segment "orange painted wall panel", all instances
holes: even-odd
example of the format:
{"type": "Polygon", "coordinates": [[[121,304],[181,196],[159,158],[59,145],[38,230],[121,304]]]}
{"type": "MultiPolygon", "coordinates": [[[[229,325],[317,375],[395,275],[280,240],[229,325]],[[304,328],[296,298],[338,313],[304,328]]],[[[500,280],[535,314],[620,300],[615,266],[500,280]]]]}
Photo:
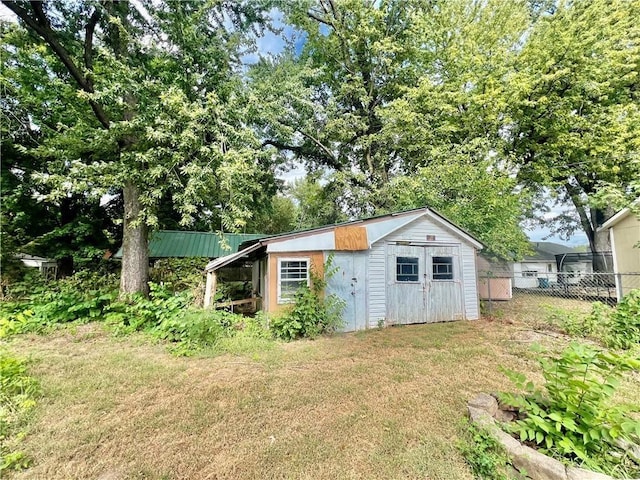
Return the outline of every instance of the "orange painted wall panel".
{"type": "Polygon", "coordinates": [[[324,275],[324,256],[322,251],[314,252],[273,253],[268,255],[268,302],[264,306],[265,311],[272,313],[281,311],[292,304],[278,304],[278,295],[277,291],[278,283],[278,258],[291,258],[310,259],[312,269],[319,275],[324,275]]]}

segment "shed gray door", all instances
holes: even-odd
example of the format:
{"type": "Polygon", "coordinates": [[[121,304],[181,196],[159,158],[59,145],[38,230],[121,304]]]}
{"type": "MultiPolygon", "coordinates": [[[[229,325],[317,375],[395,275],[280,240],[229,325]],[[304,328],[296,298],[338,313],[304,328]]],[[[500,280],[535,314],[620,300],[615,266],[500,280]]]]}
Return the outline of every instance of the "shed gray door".
{"type": "Polygon", "coordinates": [[[387,256],[387,321],[393,324],[405,324],[457,320],[463,318],[462,288],[459,246],[424,246],[388,245],[387,256]]]}
{"type": "Polygon", "coordinates": [[[343,300],[346,304],[343,312],[344,326],[342,330],[347,332],[359,330],[367,328],[366,295],[366,275],[367,257],[366,252],[335,252],[333,258],[333,266],[338,269],[333,276],[328,280],[327,287],[327,294],[334,294],[343,300]]]}
{"type": "Polygon", "coordinates": [[[438,322],[464,319],[463,300],[462,275],[460,261],[460,250],[458,246],[439,246],[435,247],[426,247],[426,270],[430,276],[427,286],[427,322],[438,322]]]}

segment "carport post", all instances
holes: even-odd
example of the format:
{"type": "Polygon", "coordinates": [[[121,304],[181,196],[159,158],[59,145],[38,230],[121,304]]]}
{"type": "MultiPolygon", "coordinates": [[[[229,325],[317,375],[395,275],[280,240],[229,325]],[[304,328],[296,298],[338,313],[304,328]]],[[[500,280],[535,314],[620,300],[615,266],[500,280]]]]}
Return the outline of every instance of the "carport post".
{"type": "Polygon", "coordinates": [[[216,291],[217,285],[217,276],[215,271],[208,271],[207,274],[206,284],[205,288],[204,307],[206,308],[210,308],[215,298],[216,291]]]}

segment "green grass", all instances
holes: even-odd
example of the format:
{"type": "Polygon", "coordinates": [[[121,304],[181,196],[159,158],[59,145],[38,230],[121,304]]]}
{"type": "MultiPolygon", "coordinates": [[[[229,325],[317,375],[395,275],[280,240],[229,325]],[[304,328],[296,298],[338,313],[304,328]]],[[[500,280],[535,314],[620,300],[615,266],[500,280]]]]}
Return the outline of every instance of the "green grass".
{"type": "MultiPolygon", "coordinates": [[[[220,349],[181,359],[168,353],[164,344],[152,344],[140,337],[113,338],[96,323],[41,336],[16,336],[6,347],[34,358],[30,369],[40,382],[43,396],[37,407],[38,414],[21,446],[35,462],[29,470],[10,474],[16,479],[100,478],[169,479],[248,479],[281,478],[334,479],[338,478],[471,479],[473,475],[455,445],[462,434],[460,424],[467,400],[477,393],[511,389],[510,381],[497,370],[501,364],[537,377],[537,359],[528,353],[529,341],[525,324],[481,321],[409,326],[286,343],[234,337],[220,349]]],[[[640,379],[636,378],[622,388],[626,402],[640,404],[640,379]]],[[[552,344],[559,340],[550,336],[541,339],[552,344]]]]}

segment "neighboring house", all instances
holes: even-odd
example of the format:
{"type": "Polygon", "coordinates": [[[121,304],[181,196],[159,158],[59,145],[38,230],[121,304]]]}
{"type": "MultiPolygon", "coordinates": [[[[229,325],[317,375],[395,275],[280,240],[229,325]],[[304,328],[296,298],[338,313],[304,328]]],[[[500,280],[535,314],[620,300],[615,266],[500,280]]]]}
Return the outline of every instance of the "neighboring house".
{"type": "MultiPolygon", "coordinates": [[[[150,233],[149,241],[149,257],[151,261],[162,258],[204,258],[213,259],[237,252],[240,244],[249,240],[264,238],[264,234],[239,234],[225,233],[221,235],[217,233],[205,232],[161,230],[150,233]]],[[[122,248],[120,248],[113,258],[122,258],[122,248]]]]}
{"type": "Polygon", "coordinates": [[[619,300],[632,289],[640,288],[640,220],[627,207],[612,217],[599,228],[602,230],[608,230],[612,249],[617,295],[619,300]]]}
{"type": "Polygon", "coordinates": [[[514,273],[513,272],[513,264],[504,260],[493,258],[481,253],[477,259],[479,294],[481,300],[511,300],[513,294],[512,290],[514,273]]]}
{"type": "Polygon", "coordinates": [[[58,266],[55,260],[27,254],[20,253],[15,256],[20,259],[25,266],[34,268],[38,268],[38,269],[42,276],[48,279],[56,279],[57,275],[58,266]]]}
{"type": "Polygon", "coordinates": [[[249,262],[253,264],[253,291],[262,301],[262,309],[268,312],[277,312],[292,302],[293,295],[302,284],[309,284],[311,268],[322,274],[325,262],[331,255],[338,272],[329,279],[325,294],[334,294],[343,299],[346,305],[343,315],[345,322],[344,332],[376,327],[382,324],[406,324],[479,318],[479,307],[476,262],[476,252],[482,248],[481,243],[439,214],[427,208],[414,210],[279,235],[248,242],[236,253],[214,260],[207,265],[207,286],[205,294],[205,306],[210,306],[215,293],[218,272],[222,269],[249,262]]]}
{"type": "MultiPolygon", "coordinates": [[[[558,267],[557,256],[575,253],[575,249],[567,246],[551,242],[530,242],[533,253],[524,257],[522,261],[513,263],[514,281],[514,287],[519,288],[530,288],[545,287],[556,283],[563,278],[558,276],[558,267]]],[[[573,272],[566,277],[570,275],[573,279],[573,272]]],[[[588,269],[584,267],[585,274],[588,269]]],[[[576,269],[581,267],[577,264],[576,269]]]]}

